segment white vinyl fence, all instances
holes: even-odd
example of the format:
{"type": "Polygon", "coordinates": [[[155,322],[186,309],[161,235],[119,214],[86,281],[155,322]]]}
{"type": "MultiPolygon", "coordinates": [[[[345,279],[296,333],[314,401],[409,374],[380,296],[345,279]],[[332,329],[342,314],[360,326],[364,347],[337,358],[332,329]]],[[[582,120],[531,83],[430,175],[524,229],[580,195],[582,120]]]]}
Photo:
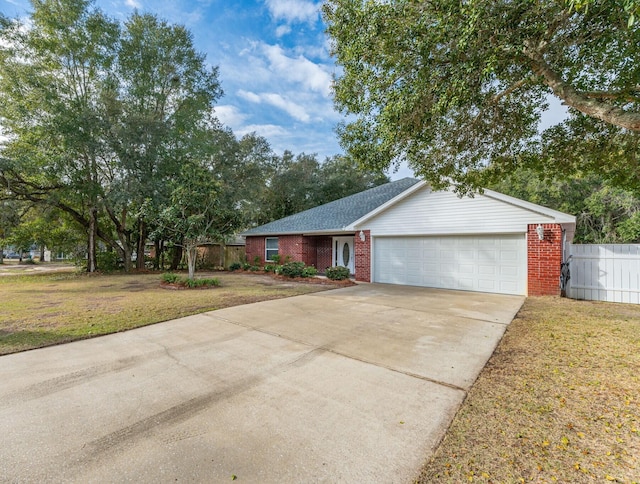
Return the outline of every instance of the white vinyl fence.
{"type": "Polygon", "coordinates": [[[567,294],[569,298],[578,299],[640,304],[640,244],[604,244],[600,245],[590,244],[570,244],[569,251],[571,256],[570,263],[570,277],[567,294]]]}

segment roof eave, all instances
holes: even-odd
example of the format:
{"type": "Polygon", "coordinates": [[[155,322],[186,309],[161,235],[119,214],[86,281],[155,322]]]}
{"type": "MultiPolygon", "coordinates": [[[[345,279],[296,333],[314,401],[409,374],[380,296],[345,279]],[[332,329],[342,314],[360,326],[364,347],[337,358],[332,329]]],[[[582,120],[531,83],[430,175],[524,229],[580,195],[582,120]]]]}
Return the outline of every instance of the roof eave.
{"type": "Polygon", "coordinates": [[[563,224],[576,224],[576,217],[571,215],[536,204],[519,199],[488,189],[484,189],[483,195],[533,212],[554,219],[555,222],[563,224]]]}
{"type": "Polygon", "coordinates": [[[327,229],[311,231],[293,231],[271,232],[249,233],[243,233],[244,237],[264,236],[268,236],[295,235],[327,235],[338,234],[351,233],[355,232],[355,229],[350,229],[347,227],[343,227],[345,228],[327,229]]]}

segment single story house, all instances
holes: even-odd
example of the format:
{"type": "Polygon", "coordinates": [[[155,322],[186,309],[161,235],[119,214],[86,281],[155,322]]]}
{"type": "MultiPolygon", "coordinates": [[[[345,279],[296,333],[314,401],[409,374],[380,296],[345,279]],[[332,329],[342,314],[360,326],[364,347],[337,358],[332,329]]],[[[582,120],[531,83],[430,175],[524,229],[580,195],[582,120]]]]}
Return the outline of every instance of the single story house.
{"type": "Polygon", "coordinates": [[[251,229],[243,233],[246,238],[246,253],[248,260],[270,261],[276,254],[314,266],[321,272],[332,266],[347,266],[358,281],[398,284],[486,292],[523,295],[556,295],[560,293],[560,270],[566,245],[572,241],[575,230],[575,217],[490,190],[472,197],[460,197],[449,191],[433,191],[427,183],[411,178],[404,178],[251,229]]]}

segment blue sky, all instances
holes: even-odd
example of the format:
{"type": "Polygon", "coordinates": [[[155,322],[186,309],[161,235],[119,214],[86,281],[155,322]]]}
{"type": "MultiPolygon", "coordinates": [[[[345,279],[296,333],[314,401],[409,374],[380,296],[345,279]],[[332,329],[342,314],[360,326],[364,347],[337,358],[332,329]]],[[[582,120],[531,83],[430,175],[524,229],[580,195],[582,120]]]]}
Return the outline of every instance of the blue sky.
{"type": "MultiPolygon", "coordinates": [[[[331,95],[331,80],[337,68],[329,54],[329,45],[320,13],[320,0],[98,0],[94,4],[110,16],[123,20],[135,10],[153,13],[170,22],[184,25],[192,32],[196,49],[206,54],[209,64],[219,66],[219,77],[225,94],[215,108],[218,118],[238,136],[254,132],[266,138],[275,152],[281,154],[286,148],[294,153],[316,153],[320,159],[342,152],[333,129],[343,117],[334,110],[331,95]]],[[[0,12],[11,17],[26,15],[30,8],[29,0],[0,0],[0,12]]],[[[541,125],[546,126],[562,119],[564,110],[557,101],[551,100],[550,112],[544,116],[541,125]]],[[[414,175],[404,166],[390,176],[394,179],[414,175]]]]}
{"type": "MultiPolygon", "coordinates": [[[[308,0],[97,0],[94,4],[112,17],[124,19],[136,9],[141,12],[151,12],[170,22],[183,24],[192,32],[196,48],[206,54],[208,63],[219,66],[219,75],[224,94],[215,109],[218,118],[238,136],[254,131],[266,138],[278,154],[287,149],[295,153],[318,153],[319,159],[342,152],[333,129],[342,117],[334,110],[331,95],[331,82],[335,69],[329,50],[320,13],[320,2],[308,0]]],[[[31,9],[28,0],[0,0],[0,11],[9,16],[23,16],[31,9]]]]}

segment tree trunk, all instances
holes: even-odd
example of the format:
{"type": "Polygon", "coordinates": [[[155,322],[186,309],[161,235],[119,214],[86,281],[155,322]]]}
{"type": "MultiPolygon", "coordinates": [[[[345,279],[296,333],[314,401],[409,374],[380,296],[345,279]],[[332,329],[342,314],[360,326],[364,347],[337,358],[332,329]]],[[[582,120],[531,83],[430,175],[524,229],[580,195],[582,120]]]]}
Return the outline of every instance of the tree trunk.
{"type": "Polygon", "coordinates": [[[154,240],[154,270],[159,270],[161,265],[161,241],[159,240],[154,240]]]}
{"type": "Polygon", "coordinates": [[[172,259],[171,263],[170,270],[174,271],[177,270],[179,265],[182,258],[182,247],[177,245],[176,244],[173,248],[172,259]]]}
{"type": "Polygon", "coordinates": [[[97,245],[97,208],[93,206],[90,210],[88,234],[87,259],[87,273],[95,273],[97,269],[97,253],[96,249],[97,245]]]}
{"type": "Polygon", "coordinates": [[[187,258],[188,268],[188,278],[193,281],[195,274],[195,269],[197,258],[197,244],[194,242],[187,242],[186,247],[187,258]]]}
{"type": "Polygon", "coordinates": [[[45,246],[46,245],[42,244],[40,246],[40,252],[39,261],[40,263],[44,262],[45,254],[45,246]]]}
{"type": "Polygon", "coordinates": [[[141,270],[145,270],[145,257],[146,235],[146,225],[144,220],[138,220],[138,233],[137,250],[136,269],[141,270]]]}

